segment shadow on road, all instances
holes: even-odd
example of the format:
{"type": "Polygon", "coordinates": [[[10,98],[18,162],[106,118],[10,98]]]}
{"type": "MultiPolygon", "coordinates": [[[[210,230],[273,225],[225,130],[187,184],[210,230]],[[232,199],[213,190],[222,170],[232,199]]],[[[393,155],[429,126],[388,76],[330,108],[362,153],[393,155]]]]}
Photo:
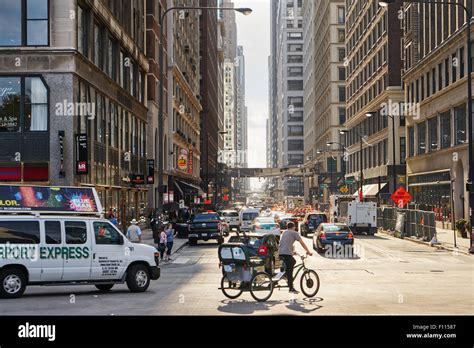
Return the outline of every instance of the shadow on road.
{"type": "Polygon", "coordinates": [[[217,310],[224,313],[249,315],[252,314],[263,314],[278,305],[286,304],[285,308],[300,313],[309,314],[324,307],[315,303],[323,301],[323,298],[316,297],[311,299],[305,298],[301,300],[298,299],[286,301],[278,300],[270,300],[265,302],[261,302],[241,300],[222,300],[217,310]]]}

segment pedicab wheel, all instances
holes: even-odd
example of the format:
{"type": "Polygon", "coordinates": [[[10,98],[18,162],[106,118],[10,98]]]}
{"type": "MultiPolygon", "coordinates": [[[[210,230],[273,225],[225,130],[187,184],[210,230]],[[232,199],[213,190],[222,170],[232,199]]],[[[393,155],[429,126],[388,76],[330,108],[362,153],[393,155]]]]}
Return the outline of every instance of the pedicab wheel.
{"type": "Polygon", "coordinates": [[[314,297],[318,292],[319,291],[320,283],[319,277],[315,271],[311,270],[306,270],[302,275],[300,281],[300,286],[302,291],[304,295],[310,298],[314,297]]]}
{"type": "Polygon", "coordinates": [[[242,285],[240,281],[230,281],[227,277],[227,275],[224,275],[221,281],[221,289],[223,293],[227,298],[231,299],[235,299],[239,297],[242,293],[242,285]]]}
{"type": "Polygon", "coordinates": [[[265,272],[258,272],[252,279],[250,285],[250,292],[252,296],[256,301],[260,302],[264,302],[268,300],[271,296],[273,292],[274,286],[273,282],[270,275],[265,272]]]}

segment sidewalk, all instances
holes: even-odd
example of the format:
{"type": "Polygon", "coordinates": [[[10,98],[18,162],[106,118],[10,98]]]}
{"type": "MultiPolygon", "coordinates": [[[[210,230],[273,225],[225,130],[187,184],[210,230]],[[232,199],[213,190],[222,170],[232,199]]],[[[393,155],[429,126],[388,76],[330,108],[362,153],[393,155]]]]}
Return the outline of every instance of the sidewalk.
{"type": "MultiPolygon", "coordinates": [[[[146,229],[142,230],[142,240],[143,244],[145,244],[150,245],[155,247],[157,246],[154,242],[153,238],[153,234],[151,229],[146,229]]],[[[186,246],[188,242],[188,241],[187,237],[186,239],[180,238],[181,239],[176,238],[175,237],[173,246],[172,255],[173,255],[182,249],[182,248],[186,246]]]]}
{"type": "MultiPolygon", "coordinates": [[[[433,245],[429,242],[424,241],[415,237],[404,237],[403,239],[430,246],[441,248],[452,251],[456,251],[460,252],[464,254],[469,254],[469,249],[470,239],[463,238],[456,235],[456,242],[457,250],[454,246],[454,231],[446,229],[436,228],[436,232],[437,240],[439,244],[433,245]]],[[[389,232],[381,229],[378,231],[386,234],[391,235],[389,232]]]]}

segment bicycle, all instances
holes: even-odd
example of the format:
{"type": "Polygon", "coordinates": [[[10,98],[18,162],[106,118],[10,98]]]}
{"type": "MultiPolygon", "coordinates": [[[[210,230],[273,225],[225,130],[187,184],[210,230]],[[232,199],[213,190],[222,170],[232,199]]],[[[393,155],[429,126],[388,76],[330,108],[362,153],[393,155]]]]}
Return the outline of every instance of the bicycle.
{"type": "MultiPolygon", "coordinates": [[[[250,283],[250,293],[255,300],[259,302],[265,302],[270,298],[275,288],[281,289],[282,288],[289,288],[289,285],[283,286],[278,284],[282,279],[286,279],[286,272],[284,269],[282,274],[278,274],[279,278],[274,277],[265,272],[258,272],[252,279],[250,283]],[[259,294],[265,294],[262,296],[259,294]]],[[[314,297],[318,293],[320,286],[320,280],[318,274],[313,270],[306,267],[305,262],[306,256],[299,255],[303,261],[294,267],[294,279],[296,279],[299,273],[303,270],[300,280],[300,286],[304,295],[310,298],[314,297]]]]}

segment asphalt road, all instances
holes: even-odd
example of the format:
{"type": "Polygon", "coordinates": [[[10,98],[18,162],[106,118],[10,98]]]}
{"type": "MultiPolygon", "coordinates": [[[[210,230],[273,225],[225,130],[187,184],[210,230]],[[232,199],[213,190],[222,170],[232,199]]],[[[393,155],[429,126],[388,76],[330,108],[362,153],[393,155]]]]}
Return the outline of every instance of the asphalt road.
{"type": "MultiPolygon", "coordinates": [[[[220,284],[221,272],[218,266],[217,245],[210,242],[193,247],[187,246],[175,255],[172,263],[162,266],[162,277],[151,285],[149,291],[139,294],[129,293],[125,285],[117,285],[109,293],[101,293],[91,286],[29,287],[23,298],[11,300],[0,300],[0,315],[224,315],[307,315],[436,314],[474,314],[474,270],[473,257],[442,250],[438,250],[419,244],[394,238],[383,234],[379,234],[374,237],[360,236],[356,238],[355,255],[349,258],[334,258],[316,254],[308,259],[307,264],[318,272],[321,280],[320,292],[312,299],[306,299],[303,294],[290,296],[287,289],[275,290],[271,299],[265,303],[256,303],[248,293],[244,293],[238,300],[227,300],[218,288],[220,284]]],[[[310,246],[311,240],[305,239],[310,246]]]]}

